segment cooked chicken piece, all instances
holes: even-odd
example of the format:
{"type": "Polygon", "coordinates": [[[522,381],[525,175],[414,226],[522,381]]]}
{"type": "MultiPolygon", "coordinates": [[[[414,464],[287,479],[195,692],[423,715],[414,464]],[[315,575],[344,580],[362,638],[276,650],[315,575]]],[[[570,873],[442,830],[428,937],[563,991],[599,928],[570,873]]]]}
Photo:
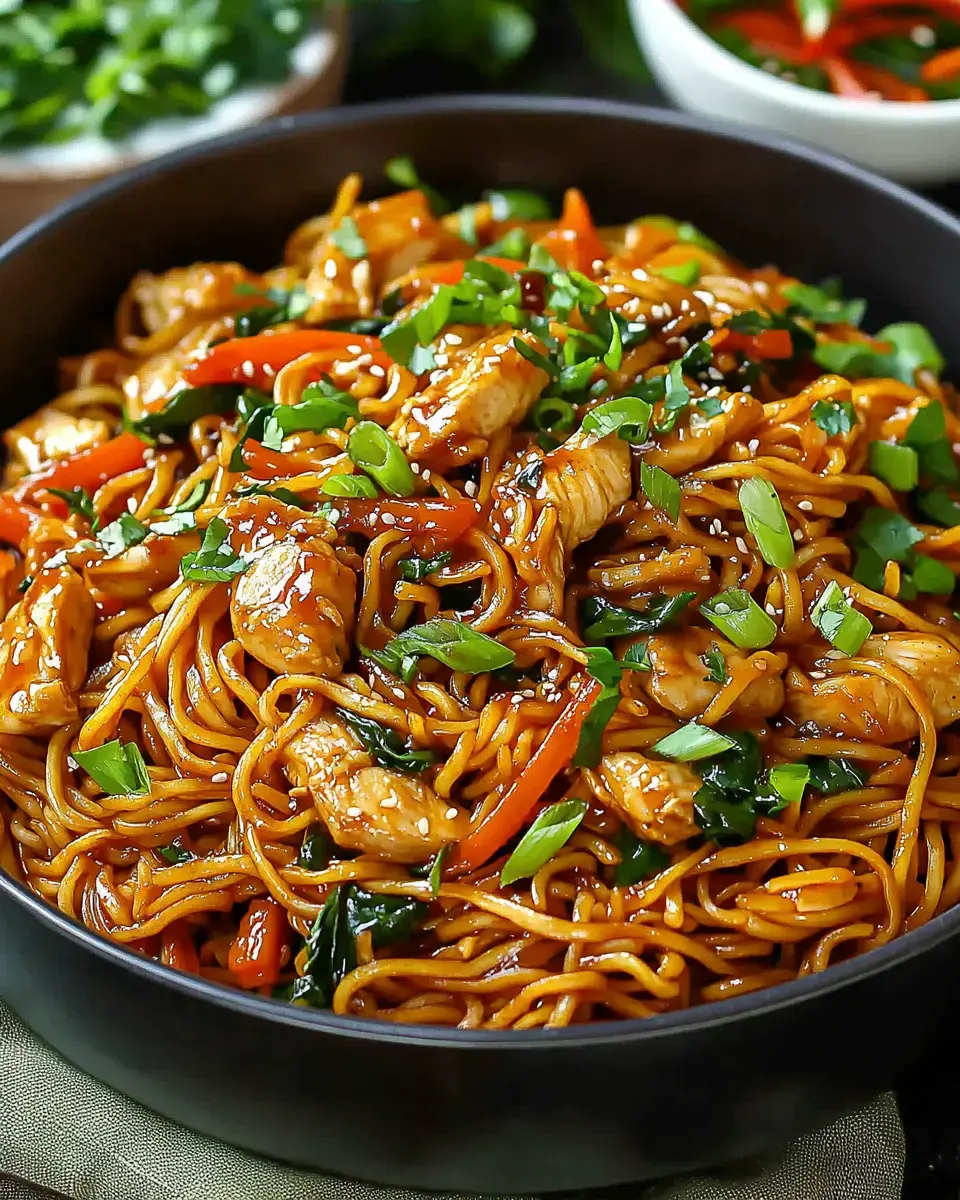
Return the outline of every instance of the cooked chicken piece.
{"type": "Polygon", "coordinates": [[[77,720],[78,713],[77,695],[85,679],[95,614],[94,603],[80,576],[67,566],[40,572],[19,603],[10,611],[0,628],[0,733],[33,735],[45,733],[77,720]]]}
{"type": "Polygon", "coordinates": [[[237,291],[238,285],[259,286],[258,278],[238,263],[197,263],[185,268],[174,268],[158,275],[143,271],[134,278],[130,287],[130,295],[139,308],[143,325],[148,333],[154,333],[169,326],[188,313],[205,316],[232,311],[243,305],[244,295],[237,291]]]}
{"type": "Polygon", "coordinates": [[[123,387],[129,416],[134,419],[142,416],[145,411],[161,407],[164,400],[185,386],[182,374],[184,367],[201,355],[212,336],[223,336],[223,323],[204,323],[191,329],[171,349],[159,352],[143,360],[138,369],[124,380],[123,387]]]}
{"type": "Polygon", "coordinates": [[[763,406],[754,396],[740,392],[728,394],[720,400],[722,412],[714,418],[703,418],[693,411],[688,422],[679,424],[672,432],[660,438],[658,444],[643,456],[647,463],[660,467],[676,477],[682,475],[709,461],[726,443],[741,439],[763,420],[763,406]]]}
{"type": "Polygon", "coordinates": [[[107,558],[98,553],[90,554],[90,565],[84,567],[83,574],[90,586],[119,599],[140,599],[146,593],[151,594],[172,584],[179,576],[182,556],[200,546],[197,534],[188,533],[182,535],[148,537],[146,541],[128,548],[117,555],[107,558]]]}
{"type": "MultiPolygon", "coordinates": [[[[898,743],[916,736],[920,730],[916,712],[900,688],[881,677],[853,672],[813,679],[796,668],[787,674],[786,714],[801,727],[813,733],[817,730],[884,744],[898,743]]],[[[931,707],[936,727],[943,728],[960,718],[960,653],[950,643],[936,636],[909,632],[870,635],[857,656],[876,662],[887,662],[906,672],[919,687],[931,707]]]]}
{"type": "Polygon", "coordinates": [[[647,759],[641,753],[625,751],[604,755],[597,769],[611,802],[619,814],[638,837],[671,846],[699,834],[694,811],[694,796],[702,785],[702,779],[689,767],[679,763],[647,759]]]}
{"type": "Polygon", "coordinates": [[[495,503],[490,522],[492,532],[513,559],[518,573],[527,586],[527,606],[539,612],[561,612],[566,565],[575,547],[594,536],[631,494],[630,446],[614,434],[599,438],[581,429],[571,436],[566,443],[543,457],[539,482],[529,476],[538,460],[531,457],[520,462],[495,489],[495,503]]]}
{"type": "Polygon", "coordinates": [[[461,839],[467,831],[468,815],[437,796],[420,778],[376,766],[346,722],[334,716],[325,716],[310,723],[288,743],[284,750],[284,767],[293,786],[309,789],[319,814],[338,846],[398,862],[423,863],[446,845],[461,839]]]}
{"type": "Polygon", "coordinates": [[[365,254],[359,259],[348,258],[338,244],[341,233],[339,224],[317,243],[311,253],[311,268],[305,283],[306,291],[316,299],[306,318],[312,324],[343,316],[370,315],[380,288],[383,283],[434,257],[443,239],[443,234],[421,191],[409,191],[355,207],[350,214],[365,247],[365,254]]]}
{"type": "Polygon", "coordinates": [[[234,582],[230,608],[234,634],[249,655],[279,673],[301,673],[338,676],[349,653],[356,601],[356,572],[338,559],[328,539],[334,535],[331,527],[324,521],[286,505],[270,496],[256,496],[231,504],[221,515],[231,528],[230,545],[254,564],[234,582]]]}
{"type": "Polygon", "coordinates": [[[731,707],[730,713],[746,721],[760,721],[780,711],[784,701],[784,685],[781,677],[788,664],[788,655],[740,650],[708,630],[691,627],[682,632],[652,635],[646,641],[650,670],[636,673],[639,683],[655,702],[668,711],[685,720],[691,720],[701,715],[720,691],[721,685],[707,678],[707,669],[702,657],[715,647],[723,657],[728,676],[732,678],[755,663],[763,669],[762,677],[749,684],[731,707]]]}
{"type": "Polygon", "coordinates": [[[51,460],[58,459],[108,440],[111,432],[106,421],[75,416],[51,406],[46,406],[4,432],[3,440],[9,454],[19,460],[27,473],[32,473],[51,460]]]}
{"type": "MultiPolygon", "coordinates": [[[[513,332],[504,329],[482,340],[422,392],[413,395],[406,401],[388,431],[410,458],[436,469],[442,469],[481,457],[491,436],[504,428],[518,425],[549,381],[548,375],[521,355],[512,344],[513,332]]],[[[540,343],[531,335],[518,334],[527,344],[542,350],[540,343]]]]}

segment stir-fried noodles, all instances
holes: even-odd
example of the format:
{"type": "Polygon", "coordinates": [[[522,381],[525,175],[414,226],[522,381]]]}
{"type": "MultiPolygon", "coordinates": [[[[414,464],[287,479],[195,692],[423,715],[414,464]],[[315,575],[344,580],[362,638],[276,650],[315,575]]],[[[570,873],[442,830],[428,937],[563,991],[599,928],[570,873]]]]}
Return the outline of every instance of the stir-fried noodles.
{"type": "Polygon", "coordinates": [[[396,1021],[517,1029],[655,1014],[768,987],[816,971],[919,926],[960,900],[960,624],[953,608],[958,556],[958,421],[935,343],[918,324],[862,334],[863,302],[734,260],[692,225],[657,216],[597,231],[581,193],[569,189],[559,218],[532,192],[493,192],[453,213],[399,161],[409,191],[362,204],[358,177],[343,182],[332,210],[292,233],[282,266],[259,275],[236,263],[207,263],[136,277],[119,305],[115,346],[63,363],[63,394],[10,431],[0,522],[4,623],[0,640],[0,789],[7,799],[1,865],[48,902],[103,936],[176,969],[299,1003],[396,1021]]]}

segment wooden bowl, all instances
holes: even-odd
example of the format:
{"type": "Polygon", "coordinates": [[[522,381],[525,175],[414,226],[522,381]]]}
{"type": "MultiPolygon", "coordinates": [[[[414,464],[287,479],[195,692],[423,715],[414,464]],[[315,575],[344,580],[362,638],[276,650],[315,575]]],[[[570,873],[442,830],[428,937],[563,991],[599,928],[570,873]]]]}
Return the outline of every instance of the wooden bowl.
{"type": "MultiPolygon", "coordinates": [[[[46,211],[89,185],[153,157],[153,152],[123,154],[107,164],[93,166],[69,165],[60,168],[40,166],[20,161],[16,156],[0,154],[0,244],[46,211]]],[[[327,7],[322,33],[326,35],[318,67],[309,73],[292,76],[286,83],[276,88],[274,98],[263,105],[259,119],[305,112],[336,105],[341,97],[348,56],[348,21],[345,7],[338,4],[327,7]]],[[[227,132],[230,127],[225,125],[216,132],[227,132]]]]}

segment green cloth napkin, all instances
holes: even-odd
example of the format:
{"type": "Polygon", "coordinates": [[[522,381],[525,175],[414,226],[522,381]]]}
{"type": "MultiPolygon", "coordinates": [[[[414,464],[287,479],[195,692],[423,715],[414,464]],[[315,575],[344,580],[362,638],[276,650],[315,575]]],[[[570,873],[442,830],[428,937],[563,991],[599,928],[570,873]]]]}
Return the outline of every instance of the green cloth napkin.
{"type": "MultiPolygon", "coordinates": [[[[103,1085],[59,1057],[0,1004],[0,1200],[262,1200],[445,1200],[438,1196],[368,1185],[294,1169],[244,1152],[182,1128],[103,1085]]],[[[904,1141],[895,1101],[888,1093],[862,1109],[772,1155],[673,1181],[611,1189],[601,1194],[609,1200],[898,1200],[903,1181],[904,1141]]]]}

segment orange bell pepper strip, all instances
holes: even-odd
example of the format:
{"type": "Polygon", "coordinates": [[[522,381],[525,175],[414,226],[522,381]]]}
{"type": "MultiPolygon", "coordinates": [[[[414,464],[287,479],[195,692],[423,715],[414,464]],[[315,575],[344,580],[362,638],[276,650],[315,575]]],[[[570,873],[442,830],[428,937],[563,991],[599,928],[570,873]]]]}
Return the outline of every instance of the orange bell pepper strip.
{"type": "MultiPolygon", "coordinates": [[[[414,269],[408,282],[418,285],[428,283],[439,285],[455,285],[462,280],[467,260],[452,260],[443,262],[428,264],[414,269]]],[[[479,253],[476,257],[512,274],[527,270],[527,264],[519,260],[486,255],[479,253]]]]}
{"type": "Polygon", "coordinates": [[[413,499],[384,499],[332,498],[331,503],[340,515],[337,521],[338,531],[360,533],[373,537],[390,529],[417,535],[435,542],[452,543],[479,521],[480,507],[473,502],[424,497],[413,499]]]}
{"type": "Polygon", "coordinates": [[[161,941],[160,960],[164,965],[189,974],[199,974],[199,961],[194,942],[184,922],[175,920],[163,930],[161,941]]]}
{"type": "Polygon", "coordinates": [[[789,331],[785,329],[775,329],[763,330],[757,334],[745,334],[735,330],[721,329],[709,338],[714,348],[741,352],[753,360],[780,360],[792,358],[794,353],[792,338],[789,331]]]}
{"type": "Polygon", "coordinates": [[[924,89],[914,84],[910,84],[892,72],[870,64],[857,62],[857,71],[860,82],[872,92],[880,94],[885,100],[900,102],[930,102],[930,97],[924,89]]]}
{"type": "Polygon", "coordinates": [[[11,493],[2,493],[0,497],[0,540],[12,545],[21,546],[33,527],[41,518],[41,513],[18,501],[11,493]]]}
{"type": "Polygon", "coordinates": [[[956,47],[933,56],[923,64],[920,70],[920,76],[927,83],[947,82],[960,75],[960,47],[956,47]]]}
{"type": "Polygon", "coordinates": [[[581,685],[530,760],[487,816],[457,846],[454,859],[449,865],[450,870],[471,871],[483,865],[519,831],[556,776],[569,765],[576,751],[581,728],[601,690],[601,683],[591,679],[581,685]]]}
{"type": "Polygon", "coordinates": [[[332,351],[332,359],[357,357],[362,354],[370,354],[375,363],[387,370],[393,363],[377,337],[336,330],[304,329],[227,340],[214,346],[207,355],[184,369],[182,378],[190,386],[231,383],[245,384],[269,391],[279,370],[293,360],[309,353],[332,351]]]}
{"type": "Polygon", "coordinates": [[[241,921],[239,932],[232,942],[228,954],[228,968],[241,987],[248,989],[271,987],[277,983],[281,971],[282,953],[287,940],[288,925],[283,909],[273,900],[260,899],[252,902],[241,921]]]}
{"type": "Polygon", "coordinates": [[[544,235],[539,242],[561,266],[569,270],[575,269],[588,276],[592,275],[594,262],[605,261],[609,255],[609,251],[598,235],[586,200],[578,188],[569,188],[565,193],[562,211],[558,227],[544,235]]]}
{"type": "Polygon", "coordinates": [[[740,13],[733,13],[722,20],[722,26],[733,30],[749,42],[754,49],[763,54],[781,59],[792,65],[801,65],[813,61],[817,53],[817,43],[807,41],[795,19],[784,13],[765,10],[750,10],[740,13]]]}
{"type": "Polygon", "coordinates": [[[19,499],[30,499],[51,487],[68,491],[79,486],[91,493],[104,483],[143,465],[148,446],[134,434],[124,432],[109,441],[47,464],[37,472],[23,479],[15,489],[14,496],[19,499]]]}

